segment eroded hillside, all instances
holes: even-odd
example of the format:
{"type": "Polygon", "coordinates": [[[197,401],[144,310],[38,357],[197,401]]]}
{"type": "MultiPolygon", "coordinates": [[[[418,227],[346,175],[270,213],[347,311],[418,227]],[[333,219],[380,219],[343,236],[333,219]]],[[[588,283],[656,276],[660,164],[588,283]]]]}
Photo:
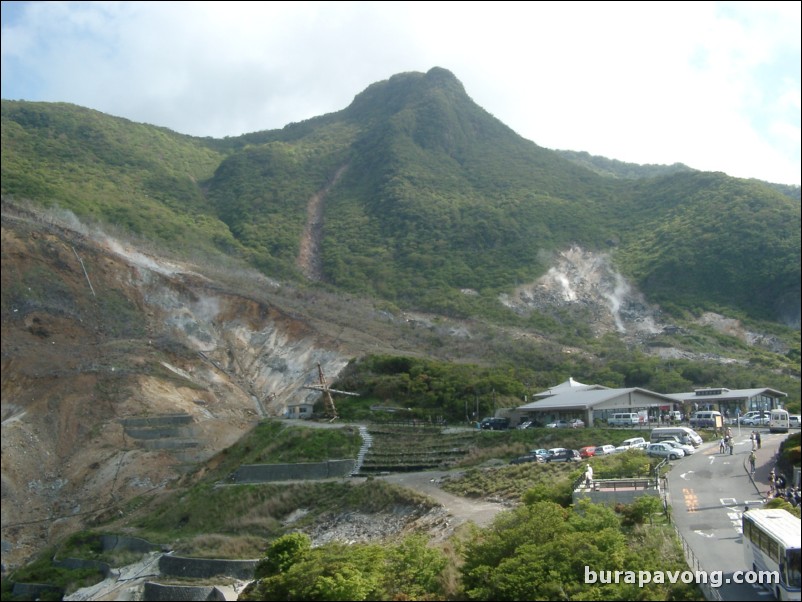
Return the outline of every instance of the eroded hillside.
{"type": "MultiPolygon", "coordinates": [[[[317,393],[301,388],[314,380],[318,362],[327,374],[336,375],[351,357],[346,345],[317,330],[308,320],[290,315],[265,300],[231,291],[185,266],[156,259],[106,238],[98,241],[77,231],[35,220],[29,215],[4,215],[2,230],[2,429],[3,563],[12,565],[67,532],[142,492],[165,486],[189,465],[207,458],[236,441],[262,417],[282,415],[287,403],[314,399],[317,393]]],[[[268,290],[276,285],[251,273],[251,288],[268,290]]]]}
{"type": "MultiPolygon", "coordinates": [[[[224,268],[206,261],[169,260],[148,250],[144,243],[125,243],[64,217],[29,212],[3,204],[2,229],[2,561],[5,569],[19,565],[68,533],[125,510],[127,503],[144,493],[163,489],[188,469],[234,443],[264,416],[281,416],[289,403],[315,400],[319,393],[303,387],[316,381],[318,362],[332,381],[350,359],[372,354],[424,355],[450,361],[493,364],[506,359],[511,349],[530,346],[556,357],[590,356],[588,351],[568,346],[534,329],[409,312],[317,288],[291,287],[229,263],[224,268]]],[[[589,324],[597,337],[612,333],[638,346],[660,336],[666,324],[658,308],[652,306],[612,268],[607,258],[573,248],[552,259],[553,268],[539,281],[525,285],[503,302],[518,312],[571,312],[589,324]]],[[[760,346],[780,354],[788,350],[777,340],[744,330],[736,320],[705,314],[703,327],[712,326],[750,346],[760,346]]],[[[647,344],[642,349],[675,357],[694,357],[691,351],[647,344]]]]}

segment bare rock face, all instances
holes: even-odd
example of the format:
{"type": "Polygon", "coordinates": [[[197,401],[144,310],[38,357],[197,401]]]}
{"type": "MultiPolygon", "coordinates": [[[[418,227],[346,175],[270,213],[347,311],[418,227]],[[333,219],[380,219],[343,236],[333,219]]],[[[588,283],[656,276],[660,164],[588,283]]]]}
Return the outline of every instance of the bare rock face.
{"type": "Polygon", "coordinates": [[[622,335],[632,337],[656,334],[662,331],[664,326],[660,321],[660,313],[657,307],[648,304],[642,294],[614,269],[607,255],[586,251],[578,247],[573,247],[557,256],[555,265],[543,276],[533,283],[521,286],[512,295],[501,298],[504,304],[522,313],[538,310],[548,313],[560,309],[583,315],[597,336],[609,332],[616,332],[622,335]]]}
{"type": "Polygon", "coordinates": [[[303,318],[290,316],[258,295],[276,284],[252,274],[253,296],[246,296],[196,273],[192,268],[153,257],[106,237],[100,242],[77,231],[4,215],[2,233],[2,481],[3,567],[12,568],[63,536],[122,506],[126,500],[168,484],[192,465],[233,444],[262,417],[283,415],[289,402],[314,401],[320,393],[302,388],[317,378],[317,363],[333,378],[351,359],[346,350],[303,318]]]}

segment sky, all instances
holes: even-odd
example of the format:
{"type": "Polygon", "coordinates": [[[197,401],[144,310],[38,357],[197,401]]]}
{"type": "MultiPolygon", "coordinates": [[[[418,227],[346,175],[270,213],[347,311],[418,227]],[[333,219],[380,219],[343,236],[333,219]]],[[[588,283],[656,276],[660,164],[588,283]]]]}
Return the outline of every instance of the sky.
{"type": "Polygon", "coordinates": [[[545,148],[573,150],[639,164],[685,164],[693,168],[785,184],[800,185],[800,44],[801,2],[188,2],[2,2],[2,99],[72,103],[189,135],[220,137],[271,129],[344,108],[367,86],[402,72],[425,72],[436,66],[451,70],[475,102],[524,137],[545,148]]]}

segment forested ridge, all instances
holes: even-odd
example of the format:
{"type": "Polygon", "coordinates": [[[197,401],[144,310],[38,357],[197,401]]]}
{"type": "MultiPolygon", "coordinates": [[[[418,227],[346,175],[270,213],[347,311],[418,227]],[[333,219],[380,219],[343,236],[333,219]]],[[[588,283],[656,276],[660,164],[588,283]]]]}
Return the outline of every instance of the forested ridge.
{"type": "Polygon", "coordinates": [[[367,87],[346,109],[283,128],[221,139],[195,138],[70,105],[8,101],[2,103],[2,191],[5,196],[57,206],[179,248],[237,255],[275,278],[302,279],[296,263],[309,198],[327,184],[340,167],[348,168],[326,197],[320,258],[325,284],[351,292],[379,297],[400,307],[416,307],[457,316],[497,314],[496,294],[544,274],[551,254],[572,244],[610,253],[623,273],[670,310],[683,307],[726,308],[756,318],[787,322],[800,301],[800,204],[792,189],[693,170],[684,166],[635,166],[607,160],[608,169],[599,169],[600,159],[550,150],[524,139],[473,102],[455,76],[437,67],[427,73],[403,73],[367,87]],[[625,165],[630,177],[613,172],[625,165]],[[474,289],[479,295],[465,296],[462,289],[474,289]]]}

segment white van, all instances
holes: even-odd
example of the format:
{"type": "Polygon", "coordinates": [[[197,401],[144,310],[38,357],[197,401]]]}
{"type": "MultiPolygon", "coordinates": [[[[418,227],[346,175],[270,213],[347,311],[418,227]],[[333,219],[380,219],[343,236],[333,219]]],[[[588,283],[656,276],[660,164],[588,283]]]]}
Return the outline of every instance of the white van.
{"type": "Polygon", "coordinates": [[[639,413],[615,413],[608,418],[608,426],[637,426],[640,421],[639,413]]]}
{"type": "Polygon", "coordinates": [[[787,433],[790,427],[790,415],[785,409],[772,409],[770,415],[769,429],[771,433],[787,433]]]}
{"type": "Polygon", "coordinates": [[[650,441],[654,443],[677,437],[680,442],[686,442],[696,447],[702,444],[703,440],[696,431],[688,427],[676,426],[678,427],[660,427],[652,430],[650,436],[650,441]]]}
{"type": "Polygon", "coordinates": [[[720,428],[724,425],[722,414],[720,412],[707,410],[708,411],[699,411],[693,414],[690,420],[690,426],[699,428],[703,427],[720,428]]]}

